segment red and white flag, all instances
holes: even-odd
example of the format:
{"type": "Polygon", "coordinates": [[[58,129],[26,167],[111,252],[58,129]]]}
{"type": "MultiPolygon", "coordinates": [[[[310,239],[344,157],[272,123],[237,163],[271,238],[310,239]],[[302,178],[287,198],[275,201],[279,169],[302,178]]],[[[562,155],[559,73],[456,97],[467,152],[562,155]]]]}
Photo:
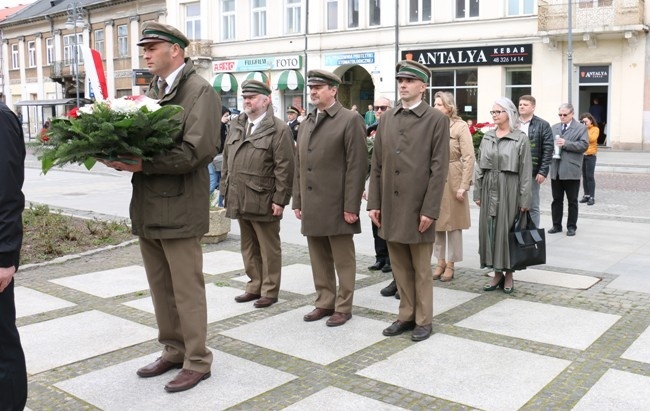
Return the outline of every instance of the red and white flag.
{"type": "Polygon", "coordinates": [[[96,50],[86,46],[80,46],[82,53],[87,75],[94,94],[97,101],[102,101],[108,98],[108,93],[107,84],[102,61],[100,53],[96,50]]]}

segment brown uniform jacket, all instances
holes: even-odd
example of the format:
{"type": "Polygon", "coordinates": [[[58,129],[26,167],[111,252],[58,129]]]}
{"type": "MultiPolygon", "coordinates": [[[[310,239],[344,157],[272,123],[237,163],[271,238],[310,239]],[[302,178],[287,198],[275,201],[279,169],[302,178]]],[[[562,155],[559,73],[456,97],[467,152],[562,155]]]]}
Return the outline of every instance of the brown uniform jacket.
{"type": "Polygon", "coordinates": [[[365,126],[362,116],[345,108],[337,101],[333,106],[320,113],[316,122],[317,110],[312,111],[301,123],[298,132],[296,166],[294,177],[292,208],[302,210],[301,231],[304,236],[328,236],[361,233],[360,221],[353,224],[345,223],[344,212],[359,214],[361,201],[367,169],[367,152],[365,138],[365,126]]]}
{"type": "Polygon", "coordinates": [[[449,118],[423,101],[414,110],[404,110],[401,105],[383,114],[375,139],[369,183],[368,210],[381,210],[381,226],[378,234],[387,241],[409,244],[435,242],[435,223],[423,233],[419,233],[420,214],[437,220],[439,215],[442,196],[449,165],[449,118]]]}
{"type": "Polygon", "coordinates": [[[226,216],[233,219],[238,218],[260,221],[272,221],[281,219],[282,216],[272,216],[272,202],[283,207],[289,203],[292,189],[294,168],[294,146],[291,130],[283,121],[274,116],[273,106],[269,105],[266,114],[252,134],[245,141],[243,137],[249,117],[243,112],[231,124],[223,153],[221,191],[225,197],[226,216]]]}
{"type": "Polygon", "coordinates": [[[449,170],[441,205],[440,214],[436,224],[436,231],[450,231],[469,228],[471,223],[469,208],[470,187],[473,178],[475,158],[473,142],[467,123],[460,119],[452,119],[450,127],[450,147],[449,170]],[[456,194],[460,187],[466,191],[464,201],[458,201],[456,194]]]}
{"type": "MultiPolygon", "coordinates": [[[[207,166],[216,154],[219,144],[220,117],[214,113],[221,113],[221,104],[219,96],[207,81],[196,73],[191,60],[186,58],[185,66],[176,78],[169,93],[160,100],[160,105],[177,104],[185,109],[177,115],[182,117],[182,129],[174,138],[176,144],[170,151],[155,156],[152,161],[143,162],[141,172],[134,173],[132,178],[133,192],[130,208],[133,234],[152,239],[187,238],[205,234],[209,228],[209,176],[207,166]]],[[[157,94],[157,75],[152,81],[148,96],[155,99],[157,94]]]]}

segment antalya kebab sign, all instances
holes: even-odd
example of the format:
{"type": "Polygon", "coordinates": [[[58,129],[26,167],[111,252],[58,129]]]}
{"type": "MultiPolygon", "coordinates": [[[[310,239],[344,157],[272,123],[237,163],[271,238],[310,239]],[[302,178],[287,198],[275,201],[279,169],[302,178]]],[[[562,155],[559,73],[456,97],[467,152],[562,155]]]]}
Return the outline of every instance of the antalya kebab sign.
{"type": "Polygon", "coordinates": [[[532,44],[526,44],[522,45],[493,46],[483,47],[476,47],[424,50],[402,51],[402,58],[416,61],[430,68],[439,68],[467,66],[505,65],[524,64],[528,65],[532,64],[532,44]]]}

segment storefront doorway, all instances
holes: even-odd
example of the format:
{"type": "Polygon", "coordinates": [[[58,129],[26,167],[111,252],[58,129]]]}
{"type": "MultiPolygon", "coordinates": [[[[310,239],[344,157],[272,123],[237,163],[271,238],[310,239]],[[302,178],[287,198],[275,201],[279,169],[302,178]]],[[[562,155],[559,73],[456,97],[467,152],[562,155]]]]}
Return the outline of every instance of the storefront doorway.
{"type": "Polygon", "coordinates": [[[607,137],[609,81],[609,66],[580,66],[579,71],[579,88],[578,105],[576,109],[576,116],[586,112],[591,113],[597,121],[600,130],[598,142],[599,145],[609,145],[607,137]]]}
{"type": "Polygon", "coordinates": [[[375,88],[370,74],[362,67],[357,64],[352,66],[342,66],[334,72],[341,77],[342,83],[339,88],[338,96],[338,100],[344,107],[349,109],[354,105],[356,105],[360,114],[364,114],[367,110],[369,105],[374,103],[374,94],[375,88]]]}

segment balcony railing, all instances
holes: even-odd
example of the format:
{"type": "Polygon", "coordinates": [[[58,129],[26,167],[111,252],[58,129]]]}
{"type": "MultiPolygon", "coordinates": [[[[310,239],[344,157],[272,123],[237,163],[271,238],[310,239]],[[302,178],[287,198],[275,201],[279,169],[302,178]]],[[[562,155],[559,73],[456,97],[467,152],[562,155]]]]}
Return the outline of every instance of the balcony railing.
{"type": "MultiPolygon", "coordinates": [[[[644,0],[601,0],[594,2],[603,5],[594,7],[593,0],[573,0],[572,23],[572,28],[578,30],[602,32],[619,31],[626,27],[644,24],[644,0]]],[[[538,13],[538,30],[547,32],[568,29],[568,5],[566,0],[539,0],[538,13]]]]}
{"type": "MultiPolygon", "coordinates": [[[[70,60],[54,61],[53,63],[50,75],[52,79],[58,78],[75,77],[77,73],[74,61],[70,60]]],[[[78,68],[79,66],[79,77],[81,78],[85,77],[85,69],[83,63],[84,62],[80,62],[78,68]]]]}

